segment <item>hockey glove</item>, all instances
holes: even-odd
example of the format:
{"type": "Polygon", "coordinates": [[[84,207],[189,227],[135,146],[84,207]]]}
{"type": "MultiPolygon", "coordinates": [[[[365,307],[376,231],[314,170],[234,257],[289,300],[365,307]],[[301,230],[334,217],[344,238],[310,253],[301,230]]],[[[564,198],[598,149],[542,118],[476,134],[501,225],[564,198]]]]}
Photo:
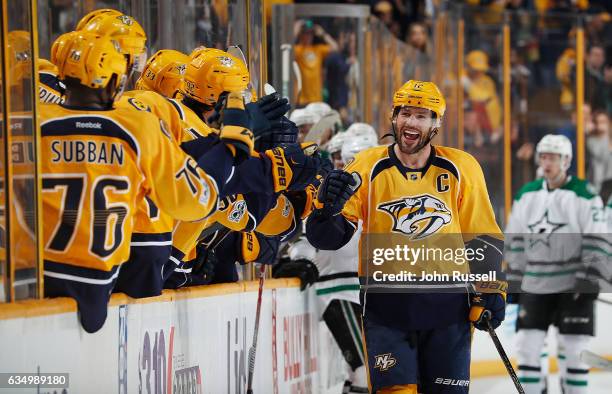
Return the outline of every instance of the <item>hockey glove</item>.
{"type": "Polygon", "coordinates": [[[319,272],[317,266],[312,262],[306,259],[290,260],[286,259],[281,261],[273,267],[272,274],[273,278],[283,278],[298,277],[301,283],[300,290],[305,290],[307,286],[315,283],[319,277],[319,272]]]}
{"type": "Polygon", "coordinates": [[[478,293],[472,296],[472,303],[469,316],[470,321],[473,322],[475,328],[480,330],[487,331],[487,324],[486,320],[489,319],[493,329],[497,328],[505,318],[505,310],[506,302],[502,293],[478,293]]]}
{"type": "Polygon", "coordinates": [[[285,145],[268,150],[262,153],[271,161],[274,189],[275,193],[287,190],[293,191],[306,189],[307,185],[314,182],[320,170],[324,166],[327,159],[323,159],[315,152],[316,144],[310,144],[306,143],[301,145],[295,144],[285,145]]]}
{"type": "Polygon", "coordinates": [[[348,199],[355,193],[357,182],[353,176],[347,172],[340,170],[333,170],[328,173],[319,189],[317,197],[317,214],[326,217],[331,217],[340,213],[348,199]]]}
{"type": "Polygon", "coordinates": [[[249,127],[249,118],[248,114],[245,110],[243,98],[240,92],[232,92],[228,95],[226,106],[223,111],[223,125],[220,132],[220,138],[231,150],[237,164],[250,157],[254,149],[254,136],[249,127]]]}
{"type": "Polygon", "coordinates": [[[306,219],[312,212],[315,207],[314,205],[317,195],[317,191],[323,177],[318,176],[314,183],[308,184],[303,191],[298,191],[290,192],[286,193],[287,198],[289,199],[293,207],[295,212],[299,215],[302,220],[306,219]]]}
{"type": "Polygon", "coordinates": [[[574,288],[574,301],[578,303],[581,302],[594,301],[598,298],[600,290],[598,282],[595,280],[590,280],[585,278],[577,277],[576,282],[574,288]]]}
{"type": "Polygon", "coordinates": [[[294,122],[290,121],[287,117],[284,116],[271,122],[271,128],[263,133],[256,136],[255,143],[255,150],[261,152],[285,144],[289,144],[296,143],[298,138],[298,129],[294,122]]]}
{"type": "Polygon", "coordinates": [[[272,93],[261,98],[253,103],[248,103],[246,107],[250,120],[249,127],[255,135],[260,135],[268,131],[272,128],[272,121],[278,121],[283,115],[287,113],[291,107],[289,104],[287,99],[282,97],[277,93],[272,93]]]}
{"type": "Polygon", "coordinates": [[[280,237],[268,237],[254,231],[242,233],[241,242],[242,260],[238,261],[242,264],[256,262],[262,264],[275,264],[280,244],[280,237]]]}

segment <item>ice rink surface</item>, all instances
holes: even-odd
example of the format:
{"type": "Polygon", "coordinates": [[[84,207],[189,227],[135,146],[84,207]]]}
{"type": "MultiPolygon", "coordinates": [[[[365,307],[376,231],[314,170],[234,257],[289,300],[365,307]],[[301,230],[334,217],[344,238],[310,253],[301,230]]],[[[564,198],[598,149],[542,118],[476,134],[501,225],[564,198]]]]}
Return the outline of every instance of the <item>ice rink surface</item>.
{"type": "MultiPolygon", "coordinates": [[[[470,393],[477,394],[508,394],[517,393],[511,380],[510,377],[490,377],[484,378],[471,379],[470,393]]],[[[592,372],[589,377],[588,394],[607,394],[612,393],[612,372],[592,372]]],[[[548,394],[561,394],[558,374],[554,374],[549,377],[548,394]]]]}

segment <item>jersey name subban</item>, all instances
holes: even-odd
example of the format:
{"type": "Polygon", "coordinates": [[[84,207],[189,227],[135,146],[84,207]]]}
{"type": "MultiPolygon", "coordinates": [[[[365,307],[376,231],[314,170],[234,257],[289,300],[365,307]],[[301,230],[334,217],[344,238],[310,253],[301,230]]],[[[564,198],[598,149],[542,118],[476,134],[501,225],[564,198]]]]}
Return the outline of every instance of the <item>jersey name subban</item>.
{"type": "Polygon", "coordinates": [[[79,163],[122,165],[124,164],[124,152],[123,147],[120,143],[85,141],[82,140],[70,141],[53,140],[50,145],[51,153],[51,161],[55,163],[61,162],[68,163],[74,162],[79,163]]]}

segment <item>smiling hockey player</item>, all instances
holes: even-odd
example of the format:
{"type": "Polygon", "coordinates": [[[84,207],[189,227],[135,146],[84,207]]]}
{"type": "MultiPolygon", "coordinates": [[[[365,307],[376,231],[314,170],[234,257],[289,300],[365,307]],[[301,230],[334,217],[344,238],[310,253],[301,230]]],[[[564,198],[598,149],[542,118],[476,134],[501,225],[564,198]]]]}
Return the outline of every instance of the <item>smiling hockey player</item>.
{"type": "Polygon", "coordinates": [[[462,251],[465,242],[469,248],[484,250],[484,262],[498,272],[501,264],[502,237],[494,217],[481,168],[474,158],[465,152],[441,146],[432,146],[431,141],[439,129],[445,110],[445,100],[435,83],[410,80],[394,94],[392,118],[395,144],[369,149],[356,155],[355,160],[342,171],[334,170],[325,179],[318,192],[319,208],[313,212],[307,223],[307,238],[318,249],[337,250],[351,239],[359,221],[363,220],[363,230],[360,241],[360,278],[365,284],[362,291],[363,325],[371,390],[378,393],[417,393],[417,383],[424,393],[468,393],[471,328],[468,316],[472,317],[476,328],[485,329],[484,310],[489,311],[492,327],[498,327],[505,315],[505,282],[490,281],[472,283],[478,294],[469,296],[466,291],[467,283],[450,281],[437,283],[404,282],[401,292],[381,284],[377,292],[368,265],[369,244],[378,235],[387,240],[406,243],[440,234],[453,238],[462,251]],[[481,306],[470,307],[470,301],[478,301],[481,306]]]}

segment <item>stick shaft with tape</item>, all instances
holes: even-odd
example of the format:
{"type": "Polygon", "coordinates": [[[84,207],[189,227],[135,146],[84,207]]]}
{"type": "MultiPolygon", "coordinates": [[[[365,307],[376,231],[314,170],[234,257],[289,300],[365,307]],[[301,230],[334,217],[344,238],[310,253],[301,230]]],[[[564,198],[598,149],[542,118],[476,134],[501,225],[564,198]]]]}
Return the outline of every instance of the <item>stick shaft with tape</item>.
{"type": "Polygon", "coordinates": [[[254,373],[257,344],[259,323],[260,319],[262,298],[265,273],[266,268],[265,264],[261,264],[260,269],[260,273],[258,295],[255,324],[254,328],[253,341],[251,348],[249,349],[248,360],[249,363],[248,368],[247,394],[253,394],[252,384],[254,373]]]}
{"type": "Polygon", "coordinates": [[[485,317],[487,326],[487,330],[507,370],[519,394],[524,394],[525,392],[511,363],[495,331],[491,325],[490,318],[485,317]]]}

